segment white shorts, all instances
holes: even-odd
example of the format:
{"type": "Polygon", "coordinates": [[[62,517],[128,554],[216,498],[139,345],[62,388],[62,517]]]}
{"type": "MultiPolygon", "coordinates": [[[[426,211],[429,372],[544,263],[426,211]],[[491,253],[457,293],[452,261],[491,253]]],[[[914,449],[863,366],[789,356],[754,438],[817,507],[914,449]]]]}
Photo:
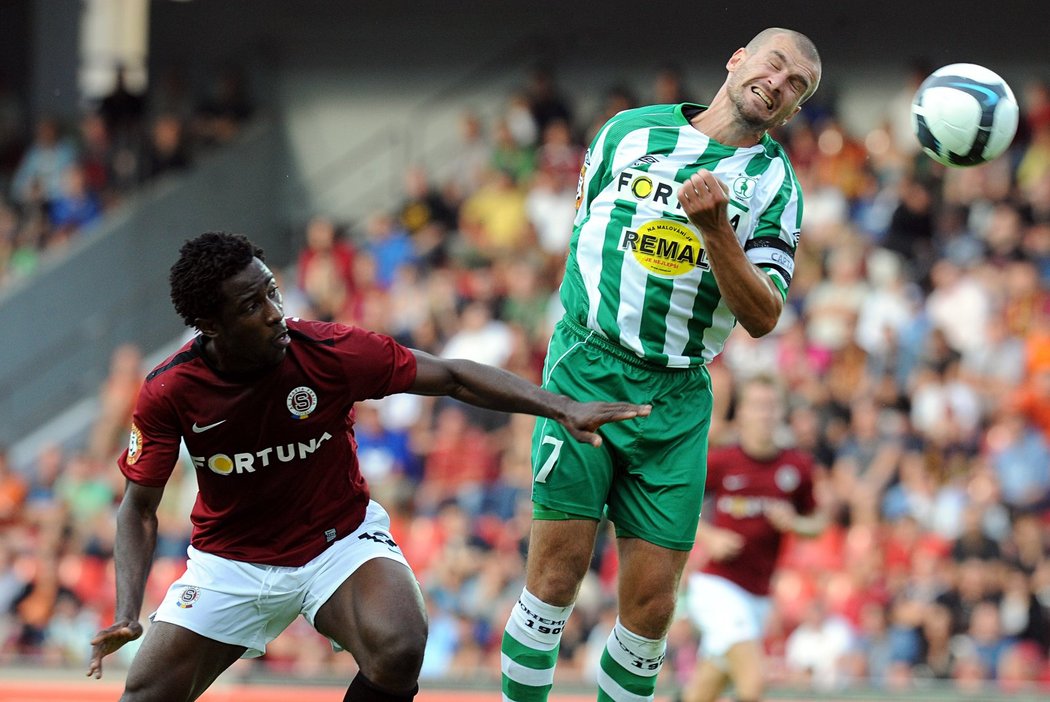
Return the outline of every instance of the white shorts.
{"type": "MultiPolygon", "coordinates": [[[[389,516],[378,503],[370,500],[364,521],[353,533],[337,541],[307,564],[297,567],[273,566],[236,561],[200,551],[190,546],[188,550],[189,559],[185,573],[173,583],[150,620],[172,623],[214,640],[248,648],[242,657],[250,658],[262,655],[267,644],[275,638],[301,614],[313,625],[316,613],[347,578],[366,562],[375,558],[388,558],[408,565],[402,553],[391,537],[389,516]]],[[[342,648],[333,640],[336,651],[342,648]]]]}
{"type": "Polygon", "coordinates": [[[701,639],[699,650],[702,656],[713,660],[718,664],[732,646],[743,641],[762,640],[764,626],[771,608],[771,598],[753,594],[723,577],[704,573],[695,573],[689,576],[686,605],[689,616],[700,631],[701,639]]]}

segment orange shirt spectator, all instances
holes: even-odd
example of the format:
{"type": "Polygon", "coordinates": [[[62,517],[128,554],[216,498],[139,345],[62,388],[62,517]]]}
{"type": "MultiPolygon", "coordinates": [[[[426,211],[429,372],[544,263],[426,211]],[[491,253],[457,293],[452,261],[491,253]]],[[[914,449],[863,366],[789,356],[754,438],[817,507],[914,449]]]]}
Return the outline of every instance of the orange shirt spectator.
{"type": "Polygon", "coordinates": [[[0,449],[0,526],[12,525],[18,521],[28,493],[28,487],[24,479],[11,469],[7,459],[6,452],[0,449]]]}

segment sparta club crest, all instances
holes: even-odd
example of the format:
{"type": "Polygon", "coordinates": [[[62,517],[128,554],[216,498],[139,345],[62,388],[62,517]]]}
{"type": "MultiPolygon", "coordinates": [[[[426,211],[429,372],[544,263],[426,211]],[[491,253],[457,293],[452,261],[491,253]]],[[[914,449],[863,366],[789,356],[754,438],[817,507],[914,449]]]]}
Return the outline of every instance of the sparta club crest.
{"type": "Polygon", "coordinates": [[[314,390],[306,386],[298,386],[290,391],[287,397],[286,405],[294,419],[301,420],[308,418],[312,412],[316,409],[318,403],[318,399],[314,390]]]}
{"type": "Polygon", "coordinates": [[[180,608],[187,609],[192,608],[194,604],[200,597],[200,590],[196,587],[185,587],[177,600],[176,605],[180,608]]]}

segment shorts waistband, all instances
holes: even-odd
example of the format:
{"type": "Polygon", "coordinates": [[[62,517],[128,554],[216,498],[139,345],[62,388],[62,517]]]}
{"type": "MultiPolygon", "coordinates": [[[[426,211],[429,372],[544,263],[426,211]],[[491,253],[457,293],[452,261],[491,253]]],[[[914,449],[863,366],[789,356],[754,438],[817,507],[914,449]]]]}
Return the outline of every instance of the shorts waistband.
{"type": "Polygon", "coordinates": [[[648,370],[667,373],[682,373],[693,374],[699,372],[704,366],[684,368],[675,368],[655,364],[640,357],[604,336],[598,331],[584,327],[575,321],[567,317],[563,317],[558,323],[575,336],[586,343],[597,347],[609,354],[630,365],[648,370]]]}

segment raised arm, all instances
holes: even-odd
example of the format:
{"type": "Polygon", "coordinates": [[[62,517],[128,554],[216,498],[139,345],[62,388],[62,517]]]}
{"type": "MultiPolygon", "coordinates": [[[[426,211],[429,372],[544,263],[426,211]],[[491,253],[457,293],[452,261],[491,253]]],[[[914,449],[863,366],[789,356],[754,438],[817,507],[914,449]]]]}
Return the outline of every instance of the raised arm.
{"type": "Polygon", "coordinates": [[[603,424],[648,415],[652,407],[622,402],[577,402],[567,397],[549,392],[507,371],[463,359],[441,359],[421,351],[413,350],[417,365],[416,379],[408,391],[423,395],[446,395],[475,406],[507,412],[523,413],[551,418],[564,425],[578,441],[599,446],[602,440],[595,430],[603,424]]]}
{"type": "Polygon", "coordinates": [[[93,649],[87,675],[100,678],[102,674],[102,658],[142,635],[143,628],[139,622],[145,587],[151,564],[157,536],[157,508],[163,494],[163,487],[147,487],[128,481],[123,499],[117,513],[117,528],[115,548],[116,583],[117,596],[114,623],[97,634],[91,641],[93,649]]]}
{"type": "Polygon", "coordinates": [[[700,229],[705,250],[721,294],[730,310],[748,333],[755,339],[769,333],[775,326],[783,309],[784,302],[781,294],[767,274],[748,260],[728,219],[727,206],[729,199],[726,186],[709,171],[701,169],[681,186],[678,197],[690,221],[700,229]]]}

